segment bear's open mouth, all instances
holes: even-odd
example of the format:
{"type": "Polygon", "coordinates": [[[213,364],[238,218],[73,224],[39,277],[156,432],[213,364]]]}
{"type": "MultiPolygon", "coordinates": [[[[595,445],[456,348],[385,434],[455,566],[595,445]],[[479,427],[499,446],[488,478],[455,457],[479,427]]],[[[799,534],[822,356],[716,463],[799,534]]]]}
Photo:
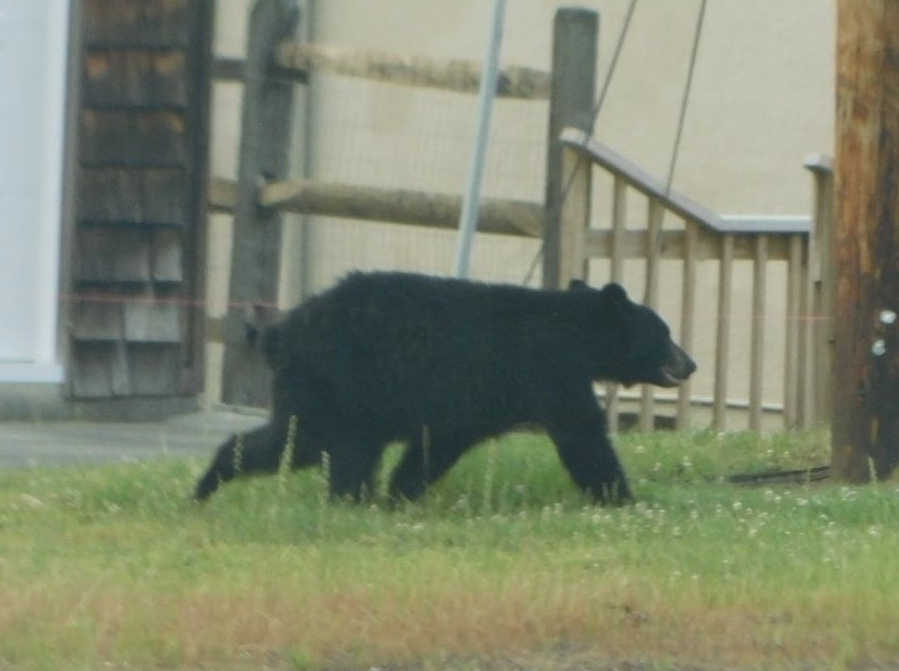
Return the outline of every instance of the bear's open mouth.
{"type": "Polygon", "coordinates": [[[661,379],[657,384],[664,387],[676,387],[681,385],[687,378],[680,375],[673,367],[666,367],[661,369],[661,379]]]}

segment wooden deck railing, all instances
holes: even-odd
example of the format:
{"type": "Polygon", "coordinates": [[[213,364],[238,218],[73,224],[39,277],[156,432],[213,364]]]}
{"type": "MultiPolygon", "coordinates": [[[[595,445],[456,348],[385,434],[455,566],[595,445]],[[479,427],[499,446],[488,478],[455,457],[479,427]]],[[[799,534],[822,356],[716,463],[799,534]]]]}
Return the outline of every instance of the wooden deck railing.
{"type": "MultiPolygon", "coordinates": [[[[606,259],[609,263],[609,281],[622,281],[626,261],[639,260],[645,263],[645,304],[658,308],[660,269],[662,260],[681,260],[681,307],[679,340],[688,351],[694,351],[696,329],[697,271],[699,264],[714,263],[719,267],[713,356],[704,357],[714,362],[714,392],[708,402],[712,407],[712,426],[719,431],[726,428],[732,382],[729,376],[731,345],[737,335],[730,326],[734,295],[733,281],[735,261],[752,261],[752,297],[748,375],[747,429],[761,430],[763,410],[773,402],[762,397],[769,290],[769,267],[772,262],[786,263],[783,398],[773,406],[782,410],[784,427],[808,427],[825,419],[827,403],[823,390],[828,388],[830,278],[831,266],[828,255],[831,224],[832,175],[828,158],[813,157],[805,164],[814,174],[816,209],[811,217],[753,218],[722,217],[681,194],[667,189],[664,183],[580,130],[567,128],[560,137],[565,150],[562,185],[564,193],[549,201],[558,203],[559,247],[568,251],[562,259],[561,280],[584,276],[590,259],[606,259]],[[612,187],[608,215],[592,213],[594,170],[598,169],[611,175],[612,187]],[[627,200],[630,192],[640,193],[648,201],[645,225],[628,229],[627,200]],[[673,215],[683,225],[663,228],[665,214],[673,215]],[[609,221],[606,228],[594,228],[595,220],[609,221]]],[[[689,382],[677,392],[677,426],[689,428],[691,409],[697,402],[689,382]]],[[[639,423],[642,428],[652,427],[658,391],[645,386],[640,397],[639,423]]],[[[613,387],[606,390],[610,421],[614,427],[618,417],[619,391],[613,387]]],[[[702,311],[707,321],[709,307],[702,311]]]]}

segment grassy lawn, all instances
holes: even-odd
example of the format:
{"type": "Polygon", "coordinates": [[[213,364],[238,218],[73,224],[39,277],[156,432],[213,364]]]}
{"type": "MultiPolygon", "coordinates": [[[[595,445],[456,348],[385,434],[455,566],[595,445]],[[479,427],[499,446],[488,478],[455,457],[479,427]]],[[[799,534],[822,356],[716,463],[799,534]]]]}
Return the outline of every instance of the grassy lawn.
{"type": "Polygon", "coordinates": [[[464,461],[420,505],[399,511],[328,504],[320,472],[283,475],[228,485],[202,507],[186,498],[205,463],[193,459],[78,469],[47,469],[0,472],[0,669],[396,669],[411,665],[420,669],[609,669],[626,659],[630,669],[723,668],[770,669],[878,668],[899,656],[896,589],[899,584],[899,486],[894,481],[856,489],[833,484],[796,484],[746,488],[724,482],[732,472],[817,465],[828,460],[826,435],[783,435],[763,440],[749,434],[700,434],[622,435],[617,441],[639,503],[619,510],[584,505],[544,438],[522,434],[483,446],[464,461]]]}

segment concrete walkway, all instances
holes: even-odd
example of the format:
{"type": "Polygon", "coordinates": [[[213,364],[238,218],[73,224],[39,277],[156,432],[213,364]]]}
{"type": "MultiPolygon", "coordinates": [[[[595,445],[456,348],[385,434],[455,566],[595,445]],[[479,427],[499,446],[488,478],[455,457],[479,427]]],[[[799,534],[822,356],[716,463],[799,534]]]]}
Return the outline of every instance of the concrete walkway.
{"type": "Polygon", "coordinates": [[[48,422],[0,421],[0,468],[18,468],[34,466],[90,464],[140,460],[152,458],[193,455],[210,458],[221,441],[234,432],[246,430],[265,422],[265,416],[242,414],[221,409],[174,417],[158,422],[136,423],[104,423],[69,421],[48,422]]]}

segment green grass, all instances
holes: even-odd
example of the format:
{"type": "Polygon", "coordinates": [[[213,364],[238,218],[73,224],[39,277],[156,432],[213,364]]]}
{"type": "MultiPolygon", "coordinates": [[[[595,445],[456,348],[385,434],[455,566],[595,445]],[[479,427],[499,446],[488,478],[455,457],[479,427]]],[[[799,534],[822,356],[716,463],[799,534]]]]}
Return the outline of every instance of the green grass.
{"type": "Polygon", "coordinates": [[[0,472],[0,669],[351,669],[417,662],[420,668],[572,668],[600,661],[637,660],[647,668],[861,668],[899,657],[895,596],[899,578],[899,489],[893,481],[860,488],[823,484],[746,488],[725,483],[730,473],[827,463],[827,437],[818,433],[768,437],[703,434],[622,435],[617,441],[639,503],[618,510],[590,507],[572,487],[544,437],[522,435],[485,445],[468,457],[418,505],[398,511],[327,503],[322,474],[312,471],[228,484],[203,507],[186,498],[206,462],[173,460],[95,468],[0,472]]]}

